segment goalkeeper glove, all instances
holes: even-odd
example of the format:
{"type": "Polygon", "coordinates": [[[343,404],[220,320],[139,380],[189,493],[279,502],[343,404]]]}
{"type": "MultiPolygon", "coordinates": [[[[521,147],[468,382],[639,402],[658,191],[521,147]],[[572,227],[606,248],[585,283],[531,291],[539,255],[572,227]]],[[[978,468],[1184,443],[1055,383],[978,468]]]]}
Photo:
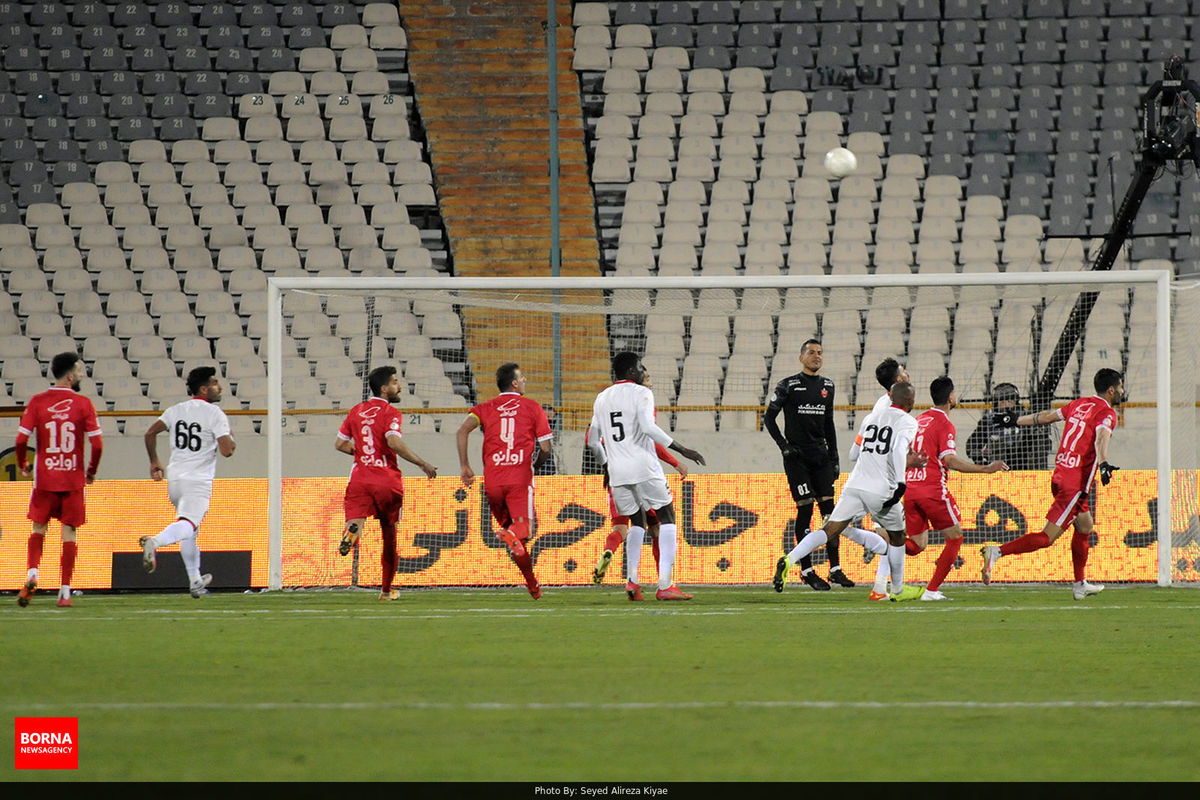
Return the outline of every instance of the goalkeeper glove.
{"type": "Polygon", "coordinates": [[[1120,469],[1119,467],[1111,465],[1106,461],[1102,461],[1099,466],[1099,471],[1102,485],[1107,486],[1111,480],[1112,476],[1112,473],[1120,469]]]}
{"type": "Polygon", "coordinates": [[[790,444],[785,442],[779,446],[783,458],[788,459],[796,456],[798,453],[797,449],[790,444]]]}
{"type": "Polygon", "coordinates": [[[891,509],[901,499],[905,492],[907,486],[903,483],[899,483],[893,495],[881,506],[881,513],[884,513],[891,509]]]}

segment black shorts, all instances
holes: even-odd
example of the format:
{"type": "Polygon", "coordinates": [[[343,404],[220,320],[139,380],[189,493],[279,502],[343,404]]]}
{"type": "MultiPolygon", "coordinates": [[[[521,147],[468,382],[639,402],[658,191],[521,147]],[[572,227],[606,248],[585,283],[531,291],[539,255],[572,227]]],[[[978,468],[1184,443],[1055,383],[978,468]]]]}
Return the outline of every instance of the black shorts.
{"type": "Polygon", "coordinates": [[[831,458],[826,452],[819,451],[807,453],[800,453],[790,458],[784,458],[784,467],[793,499],[797,505],[807,504],[820,499],[834,496],[834,483],[837,477],[831,458]]]}

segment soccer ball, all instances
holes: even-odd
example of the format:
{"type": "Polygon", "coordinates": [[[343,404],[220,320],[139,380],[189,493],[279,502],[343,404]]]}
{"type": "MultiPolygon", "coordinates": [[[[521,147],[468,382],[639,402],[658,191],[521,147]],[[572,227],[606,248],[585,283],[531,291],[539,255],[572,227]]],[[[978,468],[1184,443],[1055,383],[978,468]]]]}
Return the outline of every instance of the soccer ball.
{"type": "Polygon", "coordinates": [[[844,177],[854,172],[857,166],[857,160],[853,152],[843,147],[837,147],[829,151],[824,158],[824,167],[833,175],[839,178],[844,177]]]}

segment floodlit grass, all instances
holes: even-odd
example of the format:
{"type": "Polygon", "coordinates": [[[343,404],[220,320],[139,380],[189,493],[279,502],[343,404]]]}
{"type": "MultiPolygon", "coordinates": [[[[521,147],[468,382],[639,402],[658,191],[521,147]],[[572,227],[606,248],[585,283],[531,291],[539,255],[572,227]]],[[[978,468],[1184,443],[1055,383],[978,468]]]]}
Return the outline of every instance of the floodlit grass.
{"type": "Polygon", "coordinates": [[[793,584],[780,596],[767,587],[697,588],[692,603],[630,603],[614,589],[549,589],[535,604],[522,589],[410,591],[390,605],[365,592],[303,592],[258,594],[83,596],[68,610],[55,609],[51,593],[23,610],[7,595],[0,610],[0,704],[8,716],[79,716],[79,771],[16,773],[8,756],[0,760],[0,780],[471,780],[532,781],[925,780],[1199,781],[1200,695],[1195,659],[1200,623],[1200,592],[1121,585],[1078,603],[1064,586],[949,586],[949,603],[869,603],[865,587],[818,594],[793,584]]]}

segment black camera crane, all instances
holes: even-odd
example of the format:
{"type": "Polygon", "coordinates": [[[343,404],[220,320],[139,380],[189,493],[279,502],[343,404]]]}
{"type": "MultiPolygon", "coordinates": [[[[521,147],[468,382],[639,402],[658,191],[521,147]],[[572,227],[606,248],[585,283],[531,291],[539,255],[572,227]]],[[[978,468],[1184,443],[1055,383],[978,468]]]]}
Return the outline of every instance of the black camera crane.
{"type": "MultiPolygon", "coordinates": [[[[1163,79],[1152,84],[1143,97],[1141,143],[1136,175],[1125,194],[1109,233],[1105,235],[1103,245],[1090,267],[1093,271],[1110,270],[1125,242],[1130,236],[1134,219],[1151,185],[1166,164],[1188,160],[1200,170],[1200,140],[1197,136],[1197,105],[1200,101],[1200,85],[1187,78],[1183,62],[1177,55],[1165,61],[1163,79]]],[[[1098,291],[1086,291],[1080,294],[1030,401],[1031,408],[1034,412],[1050,408],[1057,386],[1099,295],[1098,291]]]]}

